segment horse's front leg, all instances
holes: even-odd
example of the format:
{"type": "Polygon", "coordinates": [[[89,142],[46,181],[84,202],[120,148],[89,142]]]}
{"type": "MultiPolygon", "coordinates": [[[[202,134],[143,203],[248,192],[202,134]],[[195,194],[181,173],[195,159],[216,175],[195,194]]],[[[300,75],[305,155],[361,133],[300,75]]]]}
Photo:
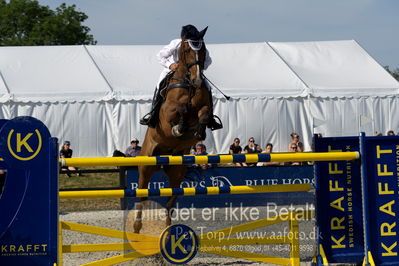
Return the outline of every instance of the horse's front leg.
{"type": "MultiPolygon", "coordinates": [[[[182,181],[186,173],[187,167],[188,166],[182,165],[178,165],[174,166],[165,166],[164,169],[169,178],[170,187],[173,188],[179,188],[182,181]]],[[[166,226],[172,225],[171,224],[171,215],[172,215],[171,211],[174,206],[177,199],[177,196],[173,196],[169,197],[166,205],[167,213],[166,222],[166,226]]]]}
{"type": "Polygon", "coordinates": [[[198,118],[199,122],[198,125],[197,130],[195,133],[195,137],[199,140],[205,140],[206,136],[206,127],[209,122],[209,114],[210,110],[208,106],[204,106],[199,110],[198,114],[198,118]]]}
{"type": "Polygon", "coordinates": [[[180,104],[176,109],[176,111],[179,117],[179,121],[177,125],[173,125],[172,128],[172,135],[176,137],[180,137],[187,131],[188,125],[188,109],[189,109],[187,104],[180,104]]]}

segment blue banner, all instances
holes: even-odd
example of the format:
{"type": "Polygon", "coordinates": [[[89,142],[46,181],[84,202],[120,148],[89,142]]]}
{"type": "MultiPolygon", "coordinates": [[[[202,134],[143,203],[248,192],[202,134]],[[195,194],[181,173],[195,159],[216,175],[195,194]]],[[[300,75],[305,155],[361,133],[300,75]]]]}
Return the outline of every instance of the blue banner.
{"type": "MultiPolygon", "coordinates": [[[[331,161],[329,162],[317,162],[315,167],[316,183],[316,218],[319,231],[318,240],[318,244],[322,246],[329,263],[338,263],[361,262],[363,259],[364,249],[362,211],[360,161],[331,161]]],[[[359,137],[321,138],[315,136],[314,140],[316,152],[333,152],[359,151],[359,137]]]]}
{"type": "Polygon", "coordinates": [[[1,166],[7,170],[7,176],[0,199],[0,265],[53,265],[57,263],[58,241],[58,171],[57,140],[50,137],[50,133],[43,123],[31,117],[18,117],[3,124],[0,133],[0,156],[3,160],[1,166]]]}
{"type": "Polygon", "coordinates": [[[376,265],[399,265],[398,247],[399,233],[397,221],[399,210],[398,200],[399,190],[399,137],[395,136],[377,137],[366,137],[362,136],[362,161],[364,166],[365,186],[364,192],[365,216],[365,227],[367,243],[366,247],[366,251],[371,251],[372,256],[376,265]]]}
{"type": "MultiPolygon", "coordinates": [[[[181,183],[181,187],[199,187],[245,185],[265,185],[313,183],[313,166],[294,166],[274,167],[271,166],[267,167],[225,167],[205,169],[189,168],[185,178],[181,183]]],[[[245,206],[265,206],[265,203],[272,201],[277,204],[298,204],[313,203],[314,199],[312,193],[306,192],[290,192],[288,193],[269,193],[257,194],[235,195],[215,195],[193,196],[183,196],[178,198],[177,203],[178,207],[183,207],[188,208],[193,207],[197,208],[212,207],[221,207],[242,205],[245,206]]],[[[162,188],[169,187],[168,178],[162,169],[152,176],[149,188],[157,189],[162,188]]],[[[138,188],[138,173],[137,169],[127,170],[127,175],[126,188],[133,189],[138,188]]],[[[165,206],[167,198],[163,197],[152,197],[151,199],[165,206]]],[[[127,199],[129,209],[133,207],[137,199],[127,199]]]]}

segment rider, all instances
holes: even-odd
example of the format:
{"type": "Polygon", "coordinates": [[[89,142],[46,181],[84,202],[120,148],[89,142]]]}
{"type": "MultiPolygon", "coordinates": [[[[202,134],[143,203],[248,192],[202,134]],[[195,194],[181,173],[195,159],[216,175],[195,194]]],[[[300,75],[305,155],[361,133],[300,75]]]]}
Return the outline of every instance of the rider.
{"type": "MultiPolygon", "coordinates": [[[[203,37],[207,29],[207,27],[200,32],[192,25],[187,25],[182,27],[181,34],[181,39],[174,39],[157,54],[157,57],[161,65],[165,67],[160,76],[159,82],[154,94],[151,111],[140,120],[140,124],[155,128],[157,122],[159,110],[163,100],[160,92],[167,86],[170,79],[177,67],[178,59],[178,50],[182,40],[189,40],[190,45],[197,46],[193,48],[200,49],[201,47],[203,37]]],[[[213,130],[221,129],[223,127],[218,117],[213,114],[213,104],[211,90],[207,82],[204,82],[209,91],[210,101],[210,115],[207,127],[213,130]],[[215,120],[215,116],[218,118],[219,122],[215,120]]],[[[204,64],[204,69],[205,71],[212,62],[207,49],[206,52],[206,56],[204,64]]]]}

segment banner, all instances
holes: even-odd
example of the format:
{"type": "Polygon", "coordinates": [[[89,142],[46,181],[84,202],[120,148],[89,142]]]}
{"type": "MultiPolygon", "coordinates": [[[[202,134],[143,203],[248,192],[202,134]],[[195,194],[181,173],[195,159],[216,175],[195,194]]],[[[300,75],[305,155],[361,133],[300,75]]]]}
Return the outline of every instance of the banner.
{"type": "Polygon", "coordinates": [[[366,242],[366,253],[370,252],[376,265],[399,265],[399,259],[398,254],[399,248],[398,243],[399,237],[398,222],[399,204],[398,206],[399,185],[399,137],[395,136],[377,137],[365,137],[362,134],[362,160],[365,179],[364,186],[364,201],[366,242]]]}
{"type": "MultiPolygon", "coordinates": [[[[185,178],[181,184],[181,187],[206,187],[213,186],[254,185],[294,184],[313,183],[313,166],[270,166],[266,167],[217,167],[204,170],[196,168],[189,168],[185,178]]],[[[225,207],[230,205],[235,206],[239,205],[248,206],[265,206],[266,202],[271,201],[277,204],[298,204],[313,203],[314,199],[312,193],[306,192],[288,192],[286,193],[272,193],[256,194],[234,195],[215,195],[193,196],[183,196],[179,197],[177,202],[179,207],[194,207],[198,208],[209,207],[225,207]]],[[[162,169],[152,176],[149,188],[162,188],[169,187],[168,178],[162,169]]],[[[137,169],[132,169],[127,171],[126,188],[134,189],[138,188],[138,173],[137,169]]],[[[163,197],[152,197],[151,200],[157,201],[164,207],[167,199],[163,197]]],[[[128,205],[131,209],[137,199],[127,199],[128,205]]]]}
{"type": "MultiPolygon", "coordinates": [[[[364,255],[364,249],[362,211],[360,161],[330,161],[328,162],[318,162],[315,164],[316,186],[316,219],[319,232],[318,239],[318,243],[324,251],[329,263],[339,263],[362,262],[364,255]]],[[[316,152],[334,152],[359,151],[359,137],[353,137],[321,138],[315,136],[314,140],[316,152]]]]}
{"type": "Polygon", "coordinates": [[[43,123],[36,119],[29,117],[17,117],[5,123],[1,120],[2,127],[0,133],[0,156],[3,160],[0,164],[0,169],[6,169],[7,173],[3,191],[0,197],[0,265],[53,265],[57,263],[58,241],[58,163],[57,142],[56,138],[50,138],[50,133],[43,123]]]}

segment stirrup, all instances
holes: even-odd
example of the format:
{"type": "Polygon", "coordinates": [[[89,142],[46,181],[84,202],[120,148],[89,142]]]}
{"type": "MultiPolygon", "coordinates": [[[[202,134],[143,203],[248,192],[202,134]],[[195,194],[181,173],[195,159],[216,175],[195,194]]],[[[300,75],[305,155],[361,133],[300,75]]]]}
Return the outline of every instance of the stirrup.
{"type": "Polygon", "coordinates": [[[213,116],[210,120],[211,120],[209,124],[208,125],[208,129],[209,127],[212,131],[216,130],[224,128],[223,127],[221,120],[218,116],[214,115],[213,116]],[[218,121],[215,120],[217,119],[218,121]]]}
{"type": "Polygon", "coordinates": [[[140,120],[140,124],[143,125],[149,125],[152,115],[151,117],[151,113],[149,113],[147,114],[142,118],[140,120]]]}

